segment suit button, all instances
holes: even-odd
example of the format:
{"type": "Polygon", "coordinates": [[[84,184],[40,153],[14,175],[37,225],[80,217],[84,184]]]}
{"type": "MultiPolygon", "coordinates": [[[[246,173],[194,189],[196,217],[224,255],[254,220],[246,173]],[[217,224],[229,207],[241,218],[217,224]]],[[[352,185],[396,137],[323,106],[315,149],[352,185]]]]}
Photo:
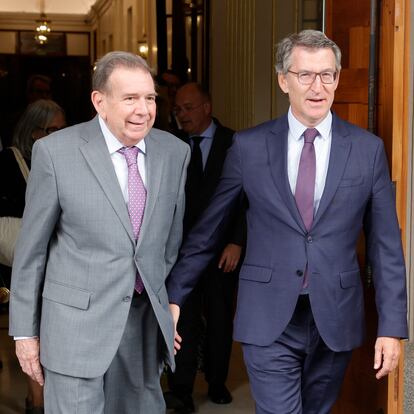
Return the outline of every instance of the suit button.
{"type": "Polygon", "coordinates": [[[303,271],[301,270],[297,270],[296,273],[296,275],[300,277],[303,276],[303,271]]]}
{"type": "Polygon", "coordinates": [[[126,296],[124,297],[123,297],[122,301],[126,302],[130,302],[131,300],[131,296],[126,296]]]}
{"type": "Polygon", "coordinates": [[[312,243],[313,241],[312,236],[308,235],[307,237],[307,241],[308,243],[312,243]]]}

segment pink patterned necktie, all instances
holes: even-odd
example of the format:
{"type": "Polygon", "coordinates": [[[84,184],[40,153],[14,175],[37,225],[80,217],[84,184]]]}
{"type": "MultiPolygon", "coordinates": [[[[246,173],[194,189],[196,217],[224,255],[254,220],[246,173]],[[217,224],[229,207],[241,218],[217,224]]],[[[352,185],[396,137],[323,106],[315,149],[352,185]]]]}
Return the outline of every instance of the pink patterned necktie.
{"type": "MultiPolygon", "coordinates": [[[[307,231],[310,230],[313,222],[314,208],[314,194],[316,174],[316,160],[314,144],[314,140],[319,133],[317,129],[313,128],[307,128],[304,133],[304,145],[301,154],[299,166],[298,170],[298,174],[295,192],[295,198],[297,206],[307,231]]],[[[303,287],[305,290],[308,286],[308,270],[307,265],[304,274],[303,287]]]]}
{"type": "MultiPolygon", "coordinates": [[[[147,193],[138,169],[137,158],[139,150],[136,146],[124,147],[117,151],[124,155],[128,166],[128,210],[134,234],[135,240],[138,240],[144,213],[147,193]]],[[[141,278],[137,270],[135,289],[138,293],[143,293],[144,286],[141,278]]]]}

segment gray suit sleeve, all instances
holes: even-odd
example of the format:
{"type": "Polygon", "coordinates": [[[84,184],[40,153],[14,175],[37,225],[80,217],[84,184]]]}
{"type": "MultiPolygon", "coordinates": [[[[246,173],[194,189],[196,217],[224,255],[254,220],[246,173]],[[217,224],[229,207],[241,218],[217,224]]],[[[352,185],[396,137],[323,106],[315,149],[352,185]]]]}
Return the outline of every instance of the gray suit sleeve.
{"type": "Polygon", "coordinates": [[[32,165],[26,193],[26,205],[23,217],[21,230],[16,247],[13,266],[11,289],[10,310],[10,324],[9,333],[13,336],[39,336],[41,296],[44,281],[45,267],[49,243],[60,215],[60,208],[55,175],[52,158],[44,142],[41,140],[34,144],[32,155],[32,165]]]}

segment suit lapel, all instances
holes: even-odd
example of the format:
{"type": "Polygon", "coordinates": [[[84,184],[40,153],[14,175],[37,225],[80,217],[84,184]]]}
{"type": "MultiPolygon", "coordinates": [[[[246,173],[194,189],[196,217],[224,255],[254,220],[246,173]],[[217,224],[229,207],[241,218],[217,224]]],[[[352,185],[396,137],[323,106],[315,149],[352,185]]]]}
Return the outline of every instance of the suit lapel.
{"type": "Polygon", "coordinates": [[[165,156],[162,149],[163,147],[157,134],[154,130],[151,130],[145,139],[146,149],[146,179],[147,197],[143,220],[137,245],[138,248],[143,237],[148,228],[152,212],[153,212],[156,201],[158,197],[164,165],[163,161],[165,156]]]}
{"type": "Polygon", "coordinates": [[[126,205],[113,165],[111,158],[98,122],[97,117],[88,123],[82,138],[87,142],[79,148],[80,150],[113,208],[132,241],[134,241],[134,237],[132,232],[132,228],[126,205]]]}
{"type": "Polygon", "coordinates": [[[332,140],[327,175],[324,189],[317,213],[316,214],[313,223],[313,227],[315,226],[330,204],[336,192],[344,172],[351,148],[351,143],[349,139],[345,139],[348,134],[346,126],[339,118],[334,115],[333,117],[332,130],[332,140]]]}
{"type": "Polygon", "coordinates": [[[290,187],[287,169],[287,155],[288,127],[287,116],[285,116],[276,121],[275,127],[268,133],[267,140],[267,146],[269,157],[269,163],[272,177],[282,199],[286,205],[294,221],[295,227],[299,226],[302,231],[306,232],[302,219],[296,205],[296,203],[290,187]]]}

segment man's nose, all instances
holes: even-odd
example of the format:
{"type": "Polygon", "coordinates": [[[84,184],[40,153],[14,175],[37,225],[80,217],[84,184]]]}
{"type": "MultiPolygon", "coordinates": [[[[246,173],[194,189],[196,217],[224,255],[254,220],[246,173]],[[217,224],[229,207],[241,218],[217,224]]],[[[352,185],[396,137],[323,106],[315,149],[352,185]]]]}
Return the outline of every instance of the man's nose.
{"type": "Polygon", "coordinates": [[[145,98],[141,98],[136,101],[134,108],[134,112],[141,115],[145,115],[149,113],[148,103],[147,102],[145,98]]]}
{"type": "Polygon", "coordinates": [[[314,90],[318,91],[322,89],[322,85],[323,85],[320,75],[321,74],[316,74],[315,78],[311,85],[311,89],[314,90]]]}

